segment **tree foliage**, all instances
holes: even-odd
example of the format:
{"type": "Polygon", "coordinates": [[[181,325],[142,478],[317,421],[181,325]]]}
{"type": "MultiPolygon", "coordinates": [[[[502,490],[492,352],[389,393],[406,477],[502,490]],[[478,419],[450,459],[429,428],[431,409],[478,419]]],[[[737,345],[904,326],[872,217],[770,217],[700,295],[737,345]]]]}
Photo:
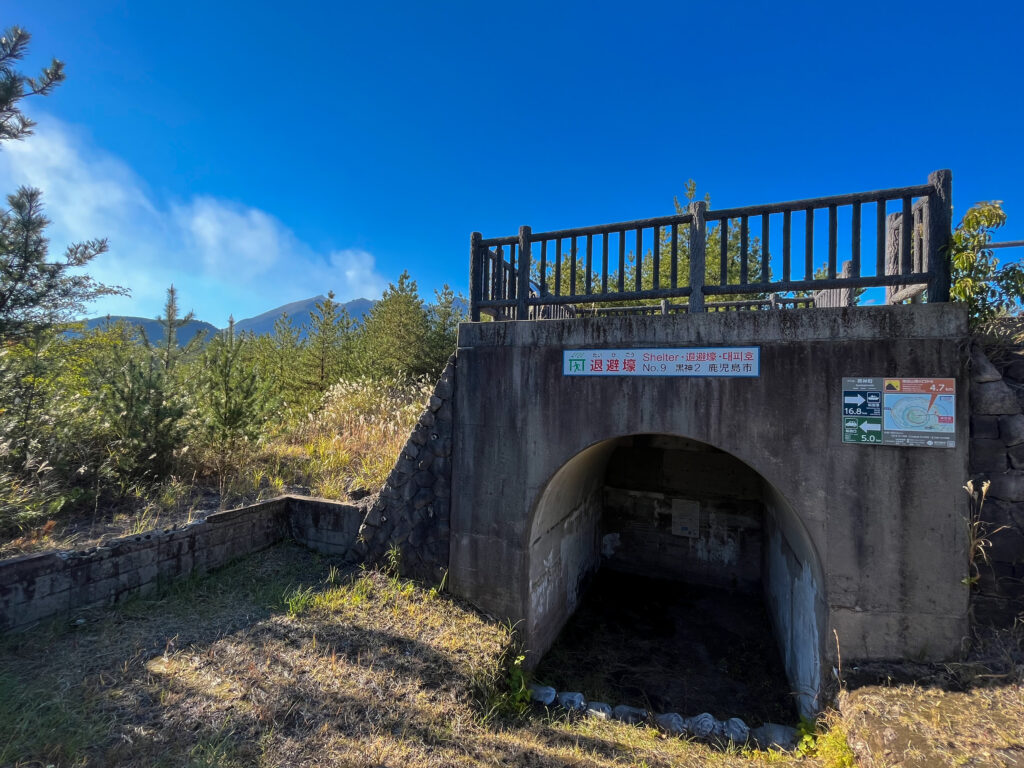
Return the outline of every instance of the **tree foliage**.
{"type": "Polygon", "coordinates": [[[311,312],[308,335],[303,349],[302,382],[307,392],[321,394],[342,377],[351,359],[351,336],[353,324],[346,310],[335,300],[333,291],[329,291],[327,297],[315,305],[315,311],[311,312]]]}
{"type": "MultiPolygon", "coordinates": [[[[712,223],[705,231],[705,285],[718,285],[721,281],[721,245],[723,230],[720,224],[712,223]]],[[[617,256],[609,255],[609,269],[608,286],[610,291],[617,291],[620,277],[625,291],[637,290],[637,250],[634,243],[628,243],[634,247],[626,249],[624,270],[619,271],[617,256]]],[[[726,237],[726,275],[728,284],[739,284],[742,273],[742,239],[739,222],[730,220],[726,237]]],[[[675,242],[676,287],[690,286],[690,267],[689,224],[677,227],[675,242]]],[[[659,237],[658,287],[665,288],[672,287],[673,241],[671,227],[662,227],[659,237]]],[[[747,283],[762,282],[761,238],[748,235],[747,250],[747,283]]],[[[653,290],[655,283],[653,248],[648,248],[639,255],[639,285],[641,290],[653,290]]],[[[572,293],[571,251],[562,249],[559,294],[568,295],[572,293]]],[[[687,214],[689,203],[697,198],[696,182],[691,179],[686,183],[685,204],[676,197],[673,201],[676,214],[687,214]]],[[[576,294],[585,293],[587,273],[584,252],[579,251],[576,260],[576,294]]],[[[595,252],[591,274],[592,291],[598,292],[601,286],[600,257],[595,252]]],[[[559,278],[555,275],[554,260],[549,257],[546,289],[553,294],[559,278]]],[[[755,299],[765,297],[761,292],[717,297],[723,300],[755,299]]],[[[535,259],[533,280],[540,283],[539,266],[535,259]]],[[[614,306],[616,302],[598,301],[595,306],[614,306]]],[[[705,195],[704,200],[710,204],[710,196],[705,195]]],[[[762,279],[770,280],[770,273],[762,279]]],[[[629,237],[627,232],[619,237],[629,237]]]]}
{"type": "Polygon", "coordinates": [[[34,122],[22,112],[20,101],[29,96],[46,95],[65,79],[63,62],[55,59],[35,78],[23,74],[14,67],[27,54],[30,38],[29,32],[20,27],[14,26],[7,29],[0,38],[0,141],[23,138],[31,134],[34,122]]]}
{"type": "Polygon", "coordinates": [[[382,297],[364,318],[358,342],[358,370],[368,377],[417,377],[426,373],[432,366],[427,353],[427,347],[430,325],[427,309],[419,295],[416,281],[412,279],[407,271],[403,271],[397,282],[389,284],[382,297]]]}
{"type": "Polygon", "coordinates": [[[966,304],[971,322],[976,326],[1006,314],[1015,314],[1019,312],[1024,291],[1024,268],[1019,262],[1001,265],[989,245],[994,230],[1004,225],[1007,219],[1000,200],[976,203],[967,212],[952,235],[952,276],[951,295],[955,300],[966,304]]]}

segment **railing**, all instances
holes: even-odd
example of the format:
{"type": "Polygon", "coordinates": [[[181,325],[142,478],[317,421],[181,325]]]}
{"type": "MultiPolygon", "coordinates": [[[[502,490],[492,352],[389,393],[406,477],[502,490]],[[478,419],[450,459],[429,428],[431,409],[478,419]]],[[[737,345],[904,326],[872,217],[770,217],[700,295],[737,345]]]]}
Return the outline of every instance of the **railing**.
{"type": "Polygon", "coordinates": [[[950,300],[951,171],[932,172],[924,185],[732,209],[708,210],[706,202],[692,201],[684,214],[536,234],[524,225],[517,236],[486,239],[474,232],[471,239],[470,314],[475,322],[484,314],[503,320],[640,313],[661,314],[723,310],[846,305],[853,302],[857,289],[885,287],[887,304],[926,296],[932,303],[950,300]],[[871,213],[874,219],[874,259],[862,259],[862,241],[871,241],[871,213]],[[827,211],[827,235],[815,237],[815,228],[827,211]],[[827,254],[816,272],[816,238],[827,254]],[[777,241],[781,224],[781,253],[772,252],[770,245],[777,241]],[[794,251],[794,233],[802,243],[802,259],[794,251]],[[840,243],[840,217],[849,237],[840,243]],[[781,268],[781,279],[773,279],[772,267],[781,268]]]}

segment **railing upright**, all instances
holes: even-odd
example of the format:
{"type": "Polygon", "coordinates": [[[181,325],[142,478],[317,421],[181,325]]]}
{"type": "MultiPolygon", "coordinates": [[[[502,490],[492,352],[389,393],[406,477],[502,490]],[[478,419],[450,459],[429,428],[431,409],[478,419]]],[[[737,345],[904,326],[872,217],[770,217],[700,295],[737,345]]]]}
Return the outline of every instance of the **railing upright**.
{"type": "Polygon", "coordinates": [[[474,231],[471,235],[470,289],[470,318],[472,322],[480,322],[480,302],[482,298],[482,268],[483,250],[481,244],[482,234],[474,231]]]}
{"type": "Polygon", "coordinates": [[[484,313],[500,320],[526,320],[532,317],[602,314],[603,309],[581,310],[582,305],[608,302],[610,314],[623,314],[625,302],[689,299],[678,307],[694,313],[749,304],[766,305],[764,301],[727,301],[730,295],[842,290],[885,286],[887,303],[920,299],[925,289],[930,302],[950,301],[951,171],[941,170],[930,173],[927,184],[738,208],[709,211],[706,201],[692,201],[684,214],[533,234],[530,226],[520,226],[518,236],[483,239],[479,232],[471,235],[470,318],[478,322],[484,313]],[[827,213],[825,276],[815,277],[815,213],[827,213]],[[708,279],[707,229],[709,220],[719,226],[720,265],[708,279]],[[781,281],[771,279],[771,216],[781,216],[782,231],[773,242],[781,249],[781,281]],[[677,274],[679,227],[689,225],[689,276],[677,274]],[[862,252],[862,226],[871,229],[870,216],[861,206],[874,206],[876,258],[862,252]],[[845,256],[846,246],[840,244],[840,222],[850,205],[849,268],[839,274],[840,256],[845,256]],[[732,228],[738,240],[739,279],[730,276],[730,232],[732,228]],[[793,280],[798,260],[797,228],[804,230],[804,275],[793,280]],[[539,286],[531,282],[532,242],[539,241],[539,286]],[[627,280],[626,248],[636,236],[633,263],[627,280]],[[609,274],[615,260],[610,241],[614,235],[617,243],[618,271],[609,274]],[[645,288],[645,260],[650,258],[650,284],[645,288]],[[865,263],[875,262],[874,274],[864,275],[865,263]],[[760,217],[760,242],[751,235],[760,217]],[[548,269],[554,281],[553,293],[547,292],[548,269]],[[660,272],[666,257],[672,262],[663,278],[660,272]],[[548,241],[554,249],[554,264],[549,264],[548,241]],[[601,235],[600,253],[595,253],[594,237],[601,235]],[[644,251],[645,233],[649,231],[651,248],[644,251]],[[540,307],[564,307],[544,314],[540,307]],[[803,226],[792,219],[803,216],[803,226]]]}
{"type": "Polygon", "coordinates": [[[950,298],[950,287],[952,211],[952,174],[950,170],[938,170],[930,174],[928,180],[934,191],[929,195],[926,209],[927,223],[925,229],[927,261],[927,268],[931,275],[928,288],[928,302],[948,302],[950,298]]]}
{"type": "Polygon", "coordinates": [[[531,228],[527,226],[521,226],[519,232],[519,255],[517,279],[517,295],[516,320],[528,320],[528,301],[530,290],[531,246],[531,228]]]}
{"type": "Polygon", "coordinates": [[[708,204],[704,201],[694,201],[689,204],[689,211],[692,216],[689,235],[690,277],[690,292],[688,312],[692,313],[705,311],[703,290],[705,281],[706,235],[705,215],[708,204]]]}

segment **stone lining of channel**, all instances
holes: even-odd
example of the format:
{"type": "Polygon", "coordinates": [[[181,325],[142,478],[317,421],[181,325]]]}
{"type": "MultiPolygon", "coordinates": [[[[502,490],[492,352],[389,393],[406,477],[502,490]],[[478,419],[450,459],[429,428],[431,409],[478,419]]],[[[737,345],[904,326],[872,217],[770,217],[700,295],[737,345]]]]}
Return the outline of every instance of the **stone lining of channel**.
{"type": "Polygon", "coordinates": [[[530,684],[529,689],[531,701],[546,707],[559,706],[565,710],[604,720],[612,719],[632,725],[651,723],[663,731],[674,736],[684,736],[721,744],[728,742],[741,746],[752,743],[762,749],[775,748],[787,750],[795,747],[798,734],[796,729],[782,724],[766,723],[752,730],[742,719],[734,717],[724,721],[719,720],[707,712],[691,717],[684,717],[677,713],[653,713],[641,708],[625,705],[612,706],[604,702],[587,700],[582,692],[559,692],[549,686],[530,684]]]}

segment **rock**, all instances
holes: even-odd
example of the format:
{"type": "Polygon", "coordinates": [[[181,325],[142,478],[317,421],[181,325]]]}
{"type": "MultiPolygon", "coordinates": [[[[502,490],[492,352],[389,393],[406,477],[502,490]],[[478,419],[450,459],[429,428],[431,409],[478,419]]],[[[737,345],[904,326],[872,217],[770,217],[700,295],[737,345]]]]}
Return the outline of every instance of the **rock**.
{"type": "Polygon", "coordinates": [[[586,703],[583,694],[579,692],[559,692],[556,697],[559,705],[567,710],[582,711],[586,708],[586,703]]]}
{"type": "Polygon", "coordinates": [[[656,725],[664,731],[672,735],[680,735],[684,733],[686,729],[683,717],[676,713],[663,713],[655,716],[656,725]]]}
{"type": "Polygon", "coordinates": [[[1014,393],[1004,381],[1000,380],[986,383],[973,384],[971,388],[971,409],[975,414],[984,415],[1006,415],[1019,414],[1021,410],[1020,406],[1014,393]]]}
{"type": "Polygon", "coordinates": [[[742,719],[738,718],[731,718],[724,723],[722,731],[724,736],[731,741],[741,745],[746,743],[750,734],[750,729],[742,719]]]}
{"type": "Polygon", "coordinates": [[[430,468],[431,464],[434,460],[434,457],[432,453],[428,451],[424,451],[424,453],[422,457],[416,466],[420,470],[426,470],[430,468]]]}
{"type": "Polygon", "coordinates": [[[597,719],[606,720],[610,719],[612,715],[612,708],[606,703],[597,701],[587,702],[586,709],[586,715],[597,719]]]}
{"type": "Polygon", "coordinates": [[[1012,469],[1024,469],[1024,444],[1007,449],[1008,458],[1012,469]]]}
{"type": "Polygon", "coordinates": [[[618,705],[612,711],[612,718],[628,724],[636,724],[644,722],[647,718],[647,712],[643,709],[638,708],[625,705],[618,705]]]}
{"type": "Polygon", "coordinates": [[[986,383],[999,381],[1002,379],[1002,375],[988,359],[978,345],[973,345],[971,349],[971,381],[974,383],[986,383]]]}
{"type": "Polygon", "coordinates": [[[1006,446],[1014,446],[1024,443],[1024,415],[1020,414],[1001,416],[998,418],[999,426],[999,435],[1006,446]]]}
{"type": "Polygon", "coordinates": [[[772,723],[766,723],[761,726],[750,731],[750,737],[756,742],[760,749],[766,750],[773,747],[784,750],[792,750],[797,743],[798,731],[790,726],[772,723]]]}
{"type": "Polygon", "coordinates": [[[549,686],[544,686],[536,684],[530,684],[529,688],[531,700],[539,703],[545,706],[549,706],[555,701],[556,693],[555,689],[549,686]]]}
{"type": "Polygon", "coordinates": [[[430,397],[428,405],[429,409],[433,412],[435,412],[440,408],[444,401],[439,397],[435,394],[430,397]]]}
{"type": "Polygon", "coordinates": [[[435,477],[430,471],[419,471],[414,475],[413,480],[416,486],[423,488],[434,485],[435,477]]]}
{"type": "Polygon", "coordinates": [[[999,423],[999,416],[992,416],[982,415],[980,416],[972,416],[970,420],[970,434],[971,438],[988,439],[1000,438],[999,423]]]}
{"type": "Polygon", "coordinates": [[[1009,470],[991,476],[991,484],[988,491],[988,496],[995,498],[1013,502],[1024,501],[1024,471],[1014,470],[1009,470]]]}
{"type": "Polygon", "coordinates": [[[443,377],[442,378],[435,387],[435,395],[443,399],[446,399],[450,397],[452,393],[451,380],[443,377]]]}
{"type": "Polygon", "coordinates": [[[709,713],[706,712],[685,720],[684,724],[687,731],[698,738],[705,739],[709,738],[715,731],[720,723],[709,713]]]}
{"type": "Polygon", "coordinates": [[[1006,471],[1008,465],[1006,447],[1001,439],[986,439],[972,438],[970,442],[969,462],[971,473],[990,473],[1006,471]]]}
{"type": "Polygon", "coordinates": [[[429,428],[433,426],[435,422],[436,418],[433,412],[429,410],[423,414],[418,422],[424,427],[429,428]]]}
{"type": "Polygon", "coordinates": [[[1011,378],[1019,382],[1024,382],[1024,360],[1019,360],[1019,359],[1010,363],[1004,370],[1004,377],[1011,378]]]}
{"type": "Polygon", "coordinates": [[[413,508],[417,510],[422,508],[429,504],[433,500],[434,496],[432,489],[422,486],[412,499],[413,508]]]}
{"type": "Polygon", "coordinates": [[[414,429],[410,436],[410,442],[417,445],[424,445],[427,441],[427,436],[424,430],[414,429]]]}

